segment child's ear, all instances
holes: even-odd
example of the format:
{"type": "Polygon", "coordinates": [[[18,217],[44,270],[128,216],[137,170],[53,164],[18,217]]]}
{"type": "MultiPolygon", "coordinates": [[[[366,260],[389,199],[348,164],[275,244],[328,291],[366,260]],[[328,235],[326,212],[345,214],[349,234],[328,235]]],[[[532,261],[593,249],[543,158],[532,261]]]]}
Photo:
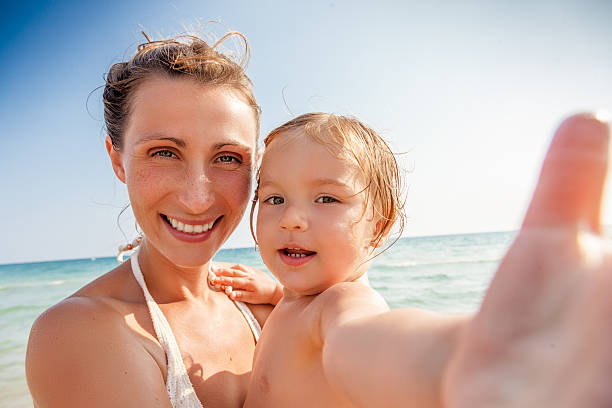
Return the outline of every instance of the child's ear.
{"type": "Polygon", "coordinates": [[[110,136],[107,135],[105,142],[107,152],[108,152],[111,162],[114,171],[119,180],[125,183],[125,171],[123,165],[122,157],[121,153],[116,150],[113,145],[110,136]]]}
{"type": "Polygon", "coordinates": [[[383,228],[385,228],[385,221],[383,218],[379,218],[379,219],[375,224],[374,230],[373,237],[371,244],[374,248],[378,248],[382,246],[383,242],[388,234],[388,230],[383,232],[383,228]]]}

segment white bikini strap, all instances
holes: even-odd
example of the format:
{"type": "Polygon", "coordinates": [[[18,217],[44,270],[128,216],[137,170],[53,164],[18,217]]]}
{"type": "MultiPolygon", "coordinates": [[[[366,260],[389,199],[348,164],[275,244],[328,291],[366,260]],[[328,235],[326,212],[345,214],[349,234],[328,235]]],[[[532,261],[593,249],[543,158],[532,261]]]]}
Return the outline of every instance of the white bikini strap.
{"type": "Polygon", "coordinates": [[[256,342],[258,342],[262,331],[261,327],[259,323],[256,319],[247,305],[240,301],[234,300],[235,304],[241,312],[247,321],[247,322],[250,327],[256,342]]]}
{"type": "Polygon", "coordinates": [[[174,408],[203,408],[196,395],[184,365],[180,351],[168,322],[158,305],[152,297],[147,288],[138,260],[140,250],[139,246],[130,258],[133,275],[140,286],[143,292],[158,340],[165,352],[167,360],[167,377],[166,386],[171,403],[174,408]]]}

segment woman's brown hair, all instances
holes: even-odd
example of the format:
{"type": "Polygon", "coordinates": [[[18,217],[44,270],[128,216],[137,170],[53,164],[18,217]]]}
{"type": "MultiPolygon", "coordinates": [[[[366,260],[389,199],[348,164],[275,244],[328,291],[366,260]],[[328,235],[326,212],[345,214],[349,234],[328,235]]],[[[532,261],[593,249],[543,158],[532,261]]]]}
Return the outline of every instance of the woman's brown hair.
{"type": "Polygon", "coordinates": [[[128,61],[116,63],[112,66],[107,74],[103,93],[104,115],[106,129],[115,150],[120,151],[123,146],[123,136],[130,113],[130,105],[136,90],[142,82],[156,76],[175,78],[185,77],[193,79],[198,84],[231,88],[239,92],[246,102],[253,110],[257,124],[257,133],[259,133],[259,119],[261,111],[252,91],[252,83],[244,71],[249,53],[248,43],[245,36],[238,32],[232,31],[225,35],[211,46],[201,38],[191,35],[185,35],[170,39],[156,41],[152,41],[143,33],[148,41],[139,45],[136,54],[128,61]],[[244,42],[245,50],[245,58],[238,62],[217,50],[218,46],[229,37],[237,37],[244,42]]]}

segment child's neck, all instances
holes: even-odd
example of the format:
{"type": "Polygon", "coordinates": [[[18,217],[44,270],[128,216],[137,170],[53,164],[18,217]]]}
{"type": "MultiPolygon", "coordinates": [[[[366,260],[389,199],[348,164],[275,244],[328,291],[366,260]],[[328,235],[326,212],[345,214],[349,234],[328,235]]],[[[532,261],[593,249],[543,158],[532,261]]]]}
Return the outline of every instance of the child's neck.
{"type": "MultiPolygon", "coordinates": [[[[303,294],[295,292],[285,286],[283,289],[283,295],[282,299],[285,301],[291,301],[307,297],[315,297],[322,293],[325,290],[329,289],[329,287],[320,292],[312,294],[303,294]]],[[[370,285],[368,276],[367,271],[362,274],[354,279],[347,281],[348,282],[358,282],[369,287],[370,285]]]]}

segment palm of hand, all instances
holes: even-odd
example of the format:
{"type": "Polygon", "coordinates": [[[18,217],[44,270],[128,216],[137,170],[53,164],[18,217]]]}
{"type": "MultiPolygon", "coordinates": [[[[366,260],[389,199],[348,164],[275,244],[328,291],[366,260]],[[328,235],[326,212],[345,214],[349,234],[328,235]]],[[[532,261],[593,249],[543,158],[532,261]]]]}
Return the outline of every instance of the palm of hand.
{"type": "Polygon", "coordinates": [[[451,407],[612,407],[612,346],[612,297],[609,293],[612,282],[612,253],[598,234],[600,230],[599,215],[607,164],[608,128],[600,122],[584,116],[577,116],[567,120],[559,129],[549,151],[522,229],[500,266],[478,313],[466,327],[446,372],[443,388],[445,405],[451,407]],[[584,229],[595,231],[595,235],[584,233],[584,229]]]}

